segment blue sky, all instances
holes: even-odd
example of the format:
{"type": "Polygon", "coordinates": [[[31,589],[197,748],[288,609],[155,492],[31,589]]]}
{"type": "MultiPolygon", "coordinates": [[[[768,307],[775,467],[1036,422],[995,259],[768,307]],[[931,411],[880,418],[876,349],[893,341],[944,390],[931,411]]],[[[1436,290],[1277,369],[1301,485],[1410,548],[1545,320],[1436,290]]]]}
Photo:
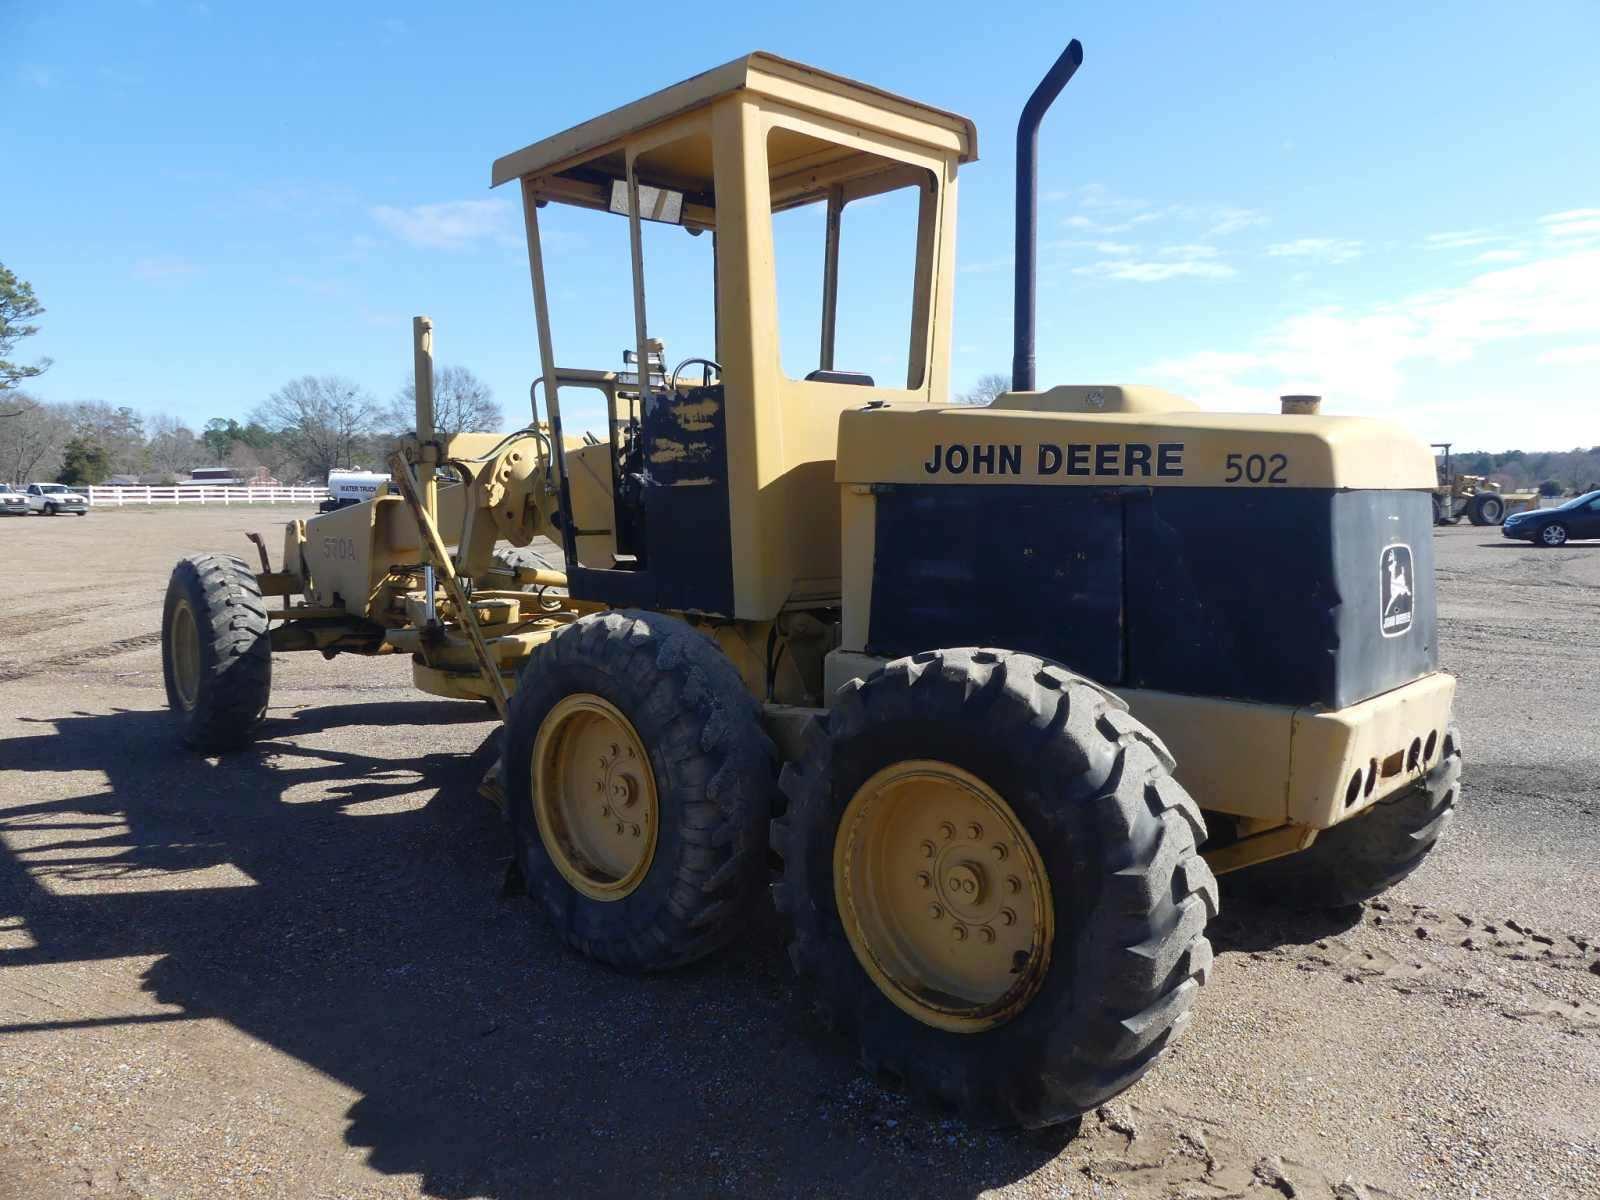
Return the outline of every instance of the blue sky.
{"type": "MultiPolygon", "coordinates": [[[[982,160],[962,173],[954,368],[957,387],[1009,366],[1012,142],[1018,108],[1068,36],[1083,39],[1086,63],[1047,120],[1042,140],[1039,382],[1161,384],[1216,408],[1271,409],[1280,391],[1321,391],[1328,411],[1391,415],[1424,437],[1479,448],[1600,445],[1600,8],[1588,0],[1514,8],[1485,4],[983,6],[935,4],[698,5],[691,10],[629,5],[63,3],[0,1],[0,95],[8,115],[0,150],[13,176],[0,194],[0,260],[33,283],[49,312],[24,350],[58,360],[34,390],[49,400],[101,399],[191,421],[244,413],[290,377],[327,371],[353,377],[385,400],[408,377],[411,314],[434,316],[440,361],[465,364],[489,382],[509,416],[520,415],[537,360],[520,225],[509,190],[487,191],[492,158],[755,47],[772,50],[975,118],[982,160]]],[[[626,263],[625,224],[584,213],[552,249],[559,357],[564,365],[613,366],[632,334],[626,287],[605,264],[626,263]]],[[[681,231],[667,229],[658,297],[710,277],[681,231]]],[[[871,305],[849,331],[854,346],[878,341],[871,305]]],[[[886,315],[882,341],[904,336],[886,315]]],[[[673,343],[668,357],[709,348],[673,343]]]]}

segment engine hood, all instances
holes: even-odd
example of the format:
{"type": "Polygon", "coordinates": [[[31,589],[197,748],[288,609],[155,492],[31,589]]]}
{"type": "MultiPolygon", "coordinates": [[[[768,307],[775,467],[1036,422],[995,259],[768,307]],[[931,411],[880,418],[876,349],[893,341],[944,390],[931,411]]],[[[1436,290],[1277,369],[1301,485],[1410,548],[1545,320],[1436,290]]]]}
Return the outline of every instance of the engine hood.
{"type": "Polygon", "coordinates": [[[1386,421],[1350,416],[1218,413],[1202,411],[1186,400],[1154,389],[1107,387],[1060,387],[1047,392],[1006,394],[987,406],[940,406],[890,402],[842,414],[835,478],[842,483],[1037,484],[1071,486],[1237,487],[1432,490],[1437,484],[1432,452],[1406,431],[1386,421]]]}

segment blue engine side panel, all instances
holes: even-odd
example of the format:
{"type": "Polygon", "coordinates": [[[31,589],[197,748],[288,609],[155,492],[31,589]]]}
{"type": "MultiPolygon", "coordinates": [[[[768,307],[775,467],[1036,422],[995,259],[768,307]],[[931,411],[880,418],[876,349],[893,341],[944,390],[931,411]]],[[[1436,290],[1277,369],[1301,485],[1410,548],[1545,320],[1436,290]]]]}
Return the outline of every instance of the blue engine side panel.
{"type": "Polygon", "coordinates": [[[1104,683],[1281,704],[1344,707],[1438,669],[1430,496],[1422,492],[1222,488],[1135,488],[1112,490],[1020,485],[880,487],[869,652],[890,655],[953,645],[990,645],[1042,654],[1104,683]]]}
{"type": "Polygon", "coordinates": [[[1122,674],[1123,518],[1121,497],[1112,489],[1001,486],[879,485],[876,506],[876,550],[867,652],[892,657],[938,647],[974,645],[997,646],[1052,658],[1104,683],[1120,682],[1122,674]]]}

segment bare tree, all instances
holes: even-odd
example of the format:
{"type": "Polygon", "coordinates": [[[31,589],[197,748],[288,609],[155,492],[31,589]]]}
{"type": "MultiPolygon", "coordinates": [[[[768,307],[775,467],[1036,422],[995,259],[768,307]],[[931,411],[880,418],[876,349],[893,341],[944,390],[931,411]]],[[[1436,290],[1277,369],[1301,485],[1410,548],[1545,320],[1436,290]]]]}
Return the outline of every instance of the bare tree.
{"type": "Polygon", "coordinates": [[[308,477],[323,478],[332,469],[349,466],[372,430],[378,412],[373,398],[358,383],[335,376],[306,376],[286,384],[253,412],[253,420],[277,435],[276,439],[308,477]]]}
{"type": "Polygon", "coordinates": [[[174,477],[199,465],[205,454],[204,449],[193,431],[172,415],[158,412],[150,417],[148,423],[148,440],[145,447],[147,457],[152,469],[165,476],[174,477]]]}
{"type": "Polygon", "coordinates": [[[70,417],[58,407],[42,403],[22,393],[14,393],[8,400],[16,410],[8,419],[0,423],[0,479],[19,484],[54,475],[62,450],[73,431],[70,417]],[[18,408],[17,400],[26,406],[18,408]]]}
{"type": "MultiPolygon", "coordinates": [[[[504,427],[501,408],[493,401],[491,389],[464,366],[435,367],[434,378],[434,429],[446,438],[462,432],[494,432],[504,427]]],[[[410,381],[400,389],[384,411],[383,427],[388,433],[401,434],[413,430],[415,423],[415,383],[410,381]]]]}
{"type": "Polygon", "coordinates": [[[955,395],[956,403],[975,405],[987,405],[1001,394],[1011,390],[1011,380],[1003,374],[990,373],[981,375],[970,391],[955,395]]]}
{"type": "Polygon", "coordinates": [[[104,448],[111,472],[133,474],[141,471],[145,463],[145,434],[142,417],[130,407],[112,405],[103,401],[91,400],[74,403],[69,409],[74,435],[85,442],[104,448]]]}
{"type": "Polygon", "coordinates": [[[227,456],[227,462],[233,469],[238,478],[249,480],[264,466],[260,454],[252,447],[242,442],[233,442],[227,456]]]}

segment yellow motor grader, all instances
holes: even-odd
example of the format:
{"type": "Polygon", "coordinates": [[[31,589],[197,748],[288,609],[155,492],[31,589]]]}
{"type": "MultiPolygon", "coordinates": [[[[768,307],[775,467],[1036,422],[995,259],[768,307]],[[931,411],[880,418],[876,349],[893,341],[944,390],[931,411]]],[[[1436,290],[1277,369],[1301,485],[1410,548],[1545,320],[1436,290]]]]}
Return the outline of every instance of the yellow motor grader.
{"type": "Polygon", "coordinates": [[[1500,526],[1508,515],[1539,508],[1539,492],[1532,490],[1507,492],[1498,484],[1484,476],[1460,473],[1455,470],[1451,443],[1435,443],[1432,448],[1439,452],[1436,458],[1437,484],[1434,490],[1433,510],[1435,525],[1454,525],[1465,515],[1474,526],[1500,526]]]}
{"type": "Polygon", "coordinates": [[[763,52],[746,56],[497,160],[491,182],[521,190],[540,369],[526,425],[504,434],[433,434],[429,324],[417,322],[417,429],[391,461],[392,485],[372,500],[288,525],[279,566],[208,554],[179,562],[166,597],[163,648],[169,701],[181,737],[205,753],[244,745],[268,706],[273,653],[406,654],[422,692],[492,703],[504,718],[497,786],[533,907],[577,950],[627,971],[668,969],[724,946],[768,891],[788,924],[791,962],[813,1001],[871,1067],[989,1123],[1043,1125],[1086,1112],[1140,1078],[1181,1032],[1210,969],[1217,872],[1242,871],[1263,893],[1298,904],[1345,905],[1376,894],[1417,867],[1454,814],[1460,769],[1449,676],[1439,671],[1431,536],[1434,469],[1428,449],[1386,423],[1322,414],[1304,398],[1269,416],[1209,412],[1151,387],[1034,385],[1036,150],[1041,118],[1083,58],[1074,40],[1027,101],[1018,130],[1014,388],[981,407],[948,402],[958,171],[977,159],[976,132],[967,119],[763,52]],[[631,303],[587,317],[631,320],[631,371],[562,365],[553,337],[542,222],[550,208],[588,211],[628,248],[631,303]],[[894,212],[904,220],[906,340],[848,360],[862,332],[839,315],[865,274],[839,265],[894,212]],[[815,216],[814,341],[780,321],[775,226],[815,216]],[[646,286],[692,234],[712,265],[707,294],[646,286]],[[711,311],[703,338],[669,371],[659,331],[691,303],[711,311]],[[606,416],[598,433],[562,433],[583,394],[606,416]],[[561,563],[497,554],[543,535],[562,548],[561,563]]]}

